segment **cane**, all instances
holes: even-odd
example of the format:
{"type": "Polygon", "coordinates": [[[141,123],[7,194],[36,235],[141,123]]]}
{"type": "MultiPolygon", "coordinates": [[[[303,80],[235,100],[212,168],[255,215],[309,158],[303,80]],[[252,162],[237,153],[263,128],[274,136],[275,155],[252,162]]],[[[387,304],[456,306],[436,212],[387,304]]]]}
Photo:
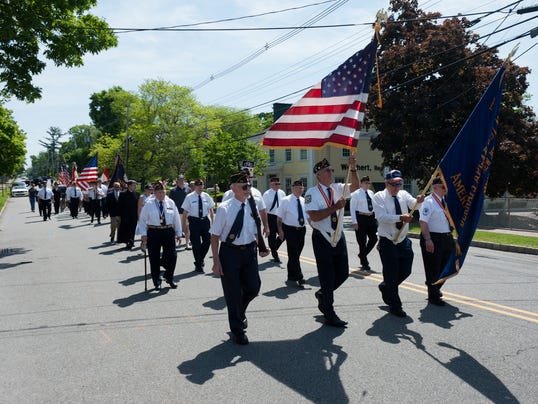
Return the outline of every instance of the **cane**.
{"type": "Polygon", "coordinates": [[[147,252],[146,247],[147,246],[143,245],[144,259],[144,269],[145,275],[144,273],[145,291],[149,290],[147,288],[147,252]]]}

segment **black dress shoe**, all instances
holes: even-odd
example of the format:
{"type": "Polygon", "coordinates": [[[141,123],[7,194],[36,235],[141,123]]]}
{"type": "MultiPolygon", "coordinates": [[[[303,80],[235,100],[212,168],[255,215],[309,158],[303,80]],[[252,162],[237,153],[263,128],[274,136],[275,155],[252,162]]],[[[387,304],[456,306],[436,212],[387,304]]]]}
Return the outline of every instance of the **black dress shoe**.
{"type": "Polygon", "coordinates": [[[320,290],[316,292],[315,291],[315,296],[318,301],[318,308],[321,313],[325,314],[325,312],[323,304],[322,295],[321,290],[320,290]]]}
{"type": "Polygon", "coordinates": [[[168,283],[168,285],[169,285],[171,289],[175,289],[177,288],[177,284],[172,281],[174,280],[171,280],[165,279],[166,283],[168,283]]]}
{"type": "Polygon", "coordinates": [[[298,285],[302,286],[303,285],[306,283],[303,277],[302,279],[301,279],[297,281],[298,285]]]}
{"type": "Polygon", "coordinates": [[[162,282],[160,279],[155,286],[154,290],[159,291],[161,290],[161,286],[162,282]]]}
{"type": "Polygon", "coordinates": [[[385,304],[389,305],[389,304],[385,296],[385,288],[386,286],[384,282],[381,282],[378,286],[378,288],[380,291],[382,295],[382,299],[385,304]]]}
{"type": "Polygon", "coordinates": [[[204,272],[203,268],[200,267],[196,267],[194,271],[195,272],[200,273],[204,273],[204,272]]]}
{"type": "Polygon", "coordinates": [[[325,319],[325,324],[330,326],[343,328],[347,326],[348,323],[347,322],[342,320],[335,314],[325,319]]]}
{"type": "Polygon", "coordinates": [[[366,265],[362,265],[361,268],[364,271],[371,271],[371,269],[369,265],[367,263],[366,265]]]}
{"type": "Polygon", "coordinates": [[[242,327],[243,329],[247,329],[248,327],[248,321],[246,317],[242,320],[242,327]]]}
{"type": "Polygon", "coordinates": [[[403,318],[407,316],[406,312],[401,309],[403,308],[390,308],[389,312],[394,315],[398,317],[403,318]]]}
{"type": "Polygon", "coordinates": [[[236,344],[241,345],[248,345],[249,343],[249,341],[246,335],[247,334],[241,333],[243,334],[233,334],[233,340],[236,344]]]}
{"type": "Polygon", "coordinates": [[[430,303],[437,306],[445,306],[446,304],[444,300],[439,297],[434,297],[436,298],[430,298],[428,299],[429,303],[430,303]]]}

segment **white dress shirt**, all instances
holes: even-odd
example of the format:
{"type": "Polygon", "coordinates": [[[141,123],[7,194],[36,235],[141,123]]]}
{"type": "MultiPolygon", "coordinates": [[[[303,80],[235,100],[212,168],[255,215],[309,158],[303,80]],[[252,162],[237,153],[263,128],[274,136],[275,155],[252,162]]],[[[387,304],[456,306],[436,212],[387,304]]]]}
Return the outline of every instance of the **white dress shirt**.
{"type": "Polygon", "coordinates": [[[372,213],[368,209],[368,205],[366,197],[366,191],[371,198],[373,198],[374,194],[370,189],[365,190],[360,188],[352,193],[351,192],[350,208],[350,212],[353,224],[357,224],[356,211],[367,214],[372,213]]]}
{"type": "Polygon", "coordinates": [[[198,196],[200,195],[202,200],[202,208],[203,212],[202,216],[205,217],[209,215],[209,210],[215,206],[215,204],[212,198],[206,192],[202,192],[199,194],[196,192],[191,192],[186,196],[184,201],[181,207],[184,211],[188,212],[188,216],[192,216],[198,218],[199,202],[198,196]]]}
{"type": "MultiPolygon", "coordinates": [[[[327,187],[320,184],[321,190],[316,186],[308,189],[305,195],[305,205],[306,211],[316,211],[325,209],[329,207],[326,198],[328,198],[327,187]]],[[[331,214],[329,216],[317,222],[312,220],[309,221],[311,226],[315,229],[321,232],[325,239],[333,245],[337,244],[342,235],[343,229],[342,222],[338,229],[338,234],[335,242],[333,242],[335,232],[332,228],[331,223],[331,214]]],[[[345,183],[334,183],[329,186],[332,188],[333,200],[334,204],[342,197],[345,183]]],[[[350,184],[347,184],[345,198],[350,198],[350,184]]],[[[337,217],[341,210],[343,216],[343,208],[335,212],[337,217]]]]}
{"type": "Polygon", "coordinates": [[[436,195],[439,203],[434,199],[433,194],[426,197],[419,210],[420,216],[420,221],[427,223],[430,232],[439,233],[446,233],[450,232],[450,226],[446,216],[442,207],[440,204],[443,197],[436,195]]]}
{"type": "MultiPolygon", "coordinates": [[[[396,213],[394,199],[387,189],[385,189],[374,194],[373,205],[375,216],[378,222],[378,235],[381,237],[385,237],[397,244],[403,241],[406,237],[408,232],[409,226],[402,222],[403,226],[402,230],[397,240],[394,242],[394,238],[400,230],[396,228],[396,223],[400,222],[400,215],[396,213]]],[[[401,208],[402,214],[408,213],[414,206],[417,200],[405,190],[400,190],[397,195],[398,201],[401,208]]]]}
{"type": "Polygon", "coordinates": [[[301,195],[298,199],[295,195],[291,194],[283,198],[278,209],[277,215],[281,218],[283,224],[290,226],[297,227],[304,227],[308,219],[305,207],[304,199],[301,195]],[[298,220],[299,218],[298,213],[297,200],[299,199],[302,209],[303,213],[304,223],[301,225],[298,220]]]}
{"type": "MultiPolygon", "coordinates": [[[[241,208],[241,202],[234,197],[223,202],[218,206],[214,221],[211,227],[210,233],[213,235],[218,236],[221,242],[225,242],[231,229],[237,215],[241,208]]],[[[245,200],[243,227],[240,232],[240,235],[233,240],[232,244],[241,245],[250,244],[256,240],[257,232],[256,224],[252,216],[250,206],[247,200],[245,200]]]]}
{"type": "MultiPolygon", "coordinates": [[[[266,210],[266,206],[262,195],[260,191],[253,187],[251,187],[251,193],[255,200],[258,211],[266,210]]],[[[222,202],[231,199],[235,197],[233,191],[229,190],[224,193],[221,203],[222,202]]]]}
{"type": "Polygon", "coordinates": [[[52,196],[52,191],[47,188],[42,188],[38,193],[38,198],[42,200],[51,200],[52,196]]]}
{"type": "Polygon", "coordinates": [[[263,195],[263,200],[265,204],[267,211],[268,215],[269,214],[277,215],[278,208],[282,200],[286,195],[284,191],[280,189],[279,188],[276,192],[274,189],[268,189],[263,195]],[[273,208],[274,209],[270,210],[272,206],[274,201],[275,193],[277,194],[277,198],[278,202],[273,208]]]}
{"type": "MultiPolygon", "coordinates": [[[[162,224],[160,220],[161,216],[159,205],[159,201],[155,198],[150,198],[142,208],[138,222],[140,234],[142,236],[146,236],[147,232],[148,226],[161,226],[162,224]]],[[[166,225],[172,225],[174,229],[176,236],[180,237],[182,234],[182,230],[179,213],[174,201],[165,195],[163,202],[163,209],[166,221],[166,225]]]]}
{"type": "Polygon", "coordinates": [[[66,200],[69,201],[70,201],[71,198],[82,198],[82,191],[77,187],[68,187],[66,191],[66,200]]]}

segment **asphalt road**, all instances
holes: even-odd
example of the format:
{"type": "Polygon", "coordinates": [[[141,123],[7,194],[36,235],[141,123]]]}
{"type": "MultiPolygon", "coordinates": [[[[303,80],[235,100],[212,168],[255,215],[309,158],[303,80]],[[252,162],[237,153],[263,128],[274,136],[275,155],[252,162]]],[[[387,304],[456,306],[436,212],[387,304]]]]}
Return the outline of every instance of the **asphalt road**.
{"type": "Polygon", "coordinates": [[[352,232],[346,232],[352,275],[336,293],[336,311],[350,325],[343,331],[322,325],[313,295],[319,285],[309,238],[301,259],[308,287],[300,290],[285,286],[285,264],[277,266],[266,258],[259,260],[263,288],[248,310],[250,346],[237,346],[229,341],[226,309],[219,280],[210,274],[194,274],[192,254],[180,246],[175,279],[180,286],[175,290],[144,292],[144,259],[139,250],[127,251],[108,242],[109,220],[95,227],[83,213],[77,221],[70,218],[67,210],[46,223],[30,212],[27,198],[10,199],[0,219],[0,403],[348,403],[466,403],[505,402],[537,403],[538,391],[538,259],[534,256],[471,247],[461,274],[449,281],[444,289],[446,308],[427,305],[422,262],[417,240],[413,240],[415,255],[413,274],[400,289],[404,307],[410,317],[402,320],[386,313],[377,286],[381,279],[378,253],[371,253],[371,267],[378,272],[367,275],[358,270],[357,246],[352,232]]]}

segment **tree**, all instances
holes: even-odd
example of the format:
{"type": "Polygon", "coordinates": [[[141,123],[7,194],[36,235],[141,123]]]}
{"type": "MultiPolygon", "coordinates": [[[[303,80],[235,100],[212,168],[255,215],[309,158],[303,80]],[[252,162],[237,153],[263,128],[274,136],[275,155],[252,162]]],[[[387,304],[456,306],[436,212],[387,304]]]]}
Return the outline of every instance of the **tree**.
{"type": "Polygon", "coordinates": [[[26,152],[26,145],[25,143],[26,137],[24,133],[18,126],[12,116],[12,112],[0,105],[0,176],[11,176],[22,171],[24,168],[24,160],[26,152]]]}
{"type": "Polygon", "coordinates": [[[60,144],[59,139],[64,136],[64,134],[59,127],[50,127],[46,134],[50,135],[43,140],[39,140],[39,142],[47,151],[48,155],[49,167],[47,171],[54,177],[57,170],[57,165],[59,162],[59,157],[58,153],[60,148],[60,144]]]}
{"type": "MultiPolygon", "coordinates": [[[[76,163],[78,167],[84,167],[90,157],[95,154],[92,150],[102,133],[92,125],[78,125],[71,128],[67,132],[68,140],[61,143],[60,154],[60,162],[69,164],[76,163]]],[[[101,156],[100,154],[99,162],[101,162],[101,156]]]]}
{"type": "MultiPolygon", "coordinates": [[[[381,87],[383,91],[383,108],[371,107],[367,115],[381,133],[372,142],[373,147],[381,150],[385,166],[401,169],[406,177],[417,179],[422,185],[426,182],[466,120],[502,62],[496,55],[496,50],[488,50],[478,42],[478,36],[466,28],[468,21],[464,18],[445,19],[442,23],[437,23],[435,17],[440,17],[440,13],[425,13],[419,9],[416,0],[391,0],[391,14],[380,39],[381,49],[379,59],[381,71],[381,87]]],[[[530,169],[527,165],[515,163],[536,158],[537,149],[523,148],[528,143],[536,144],[535,116],[531,109],[522,104],[523,96],[527,87],[526,76],[529,70],[509,62],[506,73],[506,81],[499,121],[497,143],[488,190],[489,195],[499,195],[508,189],[513,192],[523,189],[521,178],[514,178],[514,166],[521,175],[528,178],[530,169]]],[[[536,190],[537,177],[535,172],[533,182],[528,183],[536,190]]],[[[374,105],[374,99],[377,95],[372,91],[370,105],[374,105]]]]}
{"type": "Polygon", "coordinates": [[[94,54],[117,45],[117,38],[104,20],[86,12],[97,4],[97,0],[60,1],[52,0],[18,0],[16,1],[3,1],[0,10],[0,80],[3,85],[0,90],[0,94],[5,97],[14,96],[21,100],[32,102],[41,97],[41,89],[33,84],[33,76],[41,73],[46,65],[44,58],[53,62],[57,66],[83,66],[83,56],[88,53],[94,54]]]}
{"type": "Polygon", "coordinates": [[[118,86],[114,86],[108,90],[104,90],[98,93],[93,93],[90,97],[90,110],[89,114],[94,126],[104,134],[108,133],[114,137],[116,137],[125,130],[128,125],[127,121],[130,110],[130,104],[135,102],[136,96],[124,90],[118,86]]]}

